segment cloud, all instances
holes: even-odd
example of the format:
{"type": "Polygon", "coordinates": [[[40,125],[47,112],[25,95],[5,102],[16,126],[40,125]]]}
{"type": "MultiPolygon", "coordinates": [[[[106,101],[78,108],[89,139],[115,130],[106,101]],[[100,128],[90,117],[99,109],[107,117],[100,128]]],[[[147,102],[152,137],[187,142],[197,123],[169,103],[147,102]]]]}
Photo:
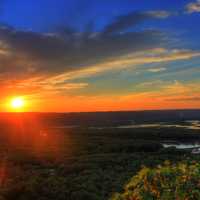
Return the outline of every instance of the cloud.
{"type": "Polygon", "coordinates": [[[167,17],[168,13],[164,11],[150,11],[152,12],[132,13],[126,16],[119,16],[116,21],[110,24],[101,32],[94,32],[90,29],[86,28],[85,32],[79,32],[68,27],[57,32],[45,34],[18,30],[12,27],[1,25],[0,28],[0,83],[2,87],[6,87],[9,85],[15,85],[24,80],[28,80],[31,78],[38,78],[37,81],[41,78],[47,80],[51,77],[58,77],[68,73],[68,76],[82,73],[82,72],[90,74],[103,70],[110,69],[111,64],[117,65],[118,59],[119,58],[125,61],[125,56],[131,53],[131,55],[140,51],[145,51],[163,46],[166,42],[166,35],[158,30],[154,30],[132,31],[121,33],[121,29],[125,30],[142,21],[155,18],[155,19],[167,17]],[[112,34],[109,30],[109,27],[118,27],[112,34]],[[106,67],[102,66],[105,64],[106,67]]]}
{"type": "Polygon", "coordinates": [[[134,95],[146,95],[155,99],[160,99],[168,101],[168,100],[172,99],[176,99],[186,98],[191,99],[193,98],[194,100],[200,97],[200,82],[196,81],[197,82],[191,82],[183,83],[179,81],[175,80],[176,81],[170,81],[156,80],[154,81],[144,82],[136,86],[141,89],[136,91],[131,94],[127,95],[127,97],[134,95]],[[145,88],[147,88],[147,90],[142,90],[145,88]]]}
{"type": "MultiPolygon", "coordinates": [[[[200,56],[200,52],[196,51],[188,50],[180,50],[174,49],[170,50],[161,48],[156,48],[151,50],[136,52],[138,53],[131,53],[127,55],[123,56],[119,56],[116,58],[95,64],[79,70],[63,73],[56,76],[51,77],[47,80],[50,82],[54,82],[58,83],[63,82],[67,80],[71,80],[79,78],[88,77],[101,73],[106,73],[110,71],[123,69],[130,68],[136,68],[141,65],[147,64],[158,63],[162,63],[174,61],[185,60],[200,56]]],[[[163,70],[164,72],[164,69],[160,69],[158,70],[163,70]]],[[[147,70],[148,72],[148,67],[147,70]]]]}
{"type": "Polygon", "coordinates": [[[133,12],[128,14],[124,16],[120,16],[115,19],[114,22],[105,27],[105,28],[103,32],[105,34],[119,33],[118,32],[126,30],[126,29],[134,26],[144,21],[152,19],[161,19],[166,18],[170,16],[170,13],[166,11],[151,11],[147,12],[133,12]]]}
{"type": "Polygon", "coordinates": [[[0,73],[15,73],[15,76],[19,74],[34,76],[32,75],[44,73],[53,74],[78,70],[86,67],[92,65],[124,55],[125,55],[131,52],[135,52],[150,49],[163,44],[164,40],[164,36],[158,31],[152,31],[134,32],[115,35],[107,35],[92,37],[93,38],[87,37],[83,38],[81,33],[76,33],[72,35],[66,35],[65,38],[58,35],[48,35],[19,31],[8,28],[0,27],[0,47],[1,51],[0,58],[1,62],[0,69],[0,73]]]}
{"type": "Polygon", "coordinates": [[[169,101],[173,101],[180,102],[178,101],[182,102],[186,102],[190,101],[188,102],[192,101],[190,102],[195,101],[200,101],[200,96],[194,97],[196,96],[192,97],[188,97],[184,98],[185,97],[179,98],[172,98],[167,100],[169,101]]]}
{"type": "Polygon", "coordinates": [[[198,0],[195,2],[193,2],[186,5],[186,10],[189,14],[190,13],[200,12],[200,1],[198,0]]]}
{"type": "Polygon", "coordinates": [[[199,103],[200,97],[200,82],[186,83],[182,83],[178,81],[175,81],[173,84],[163,87],[163,93],[160,97],[164,99],[165,101],[178,102],[183,102],[187,104],[189,102],[194,102],[199,103]]]}
{"type": "Polygon", "coordinates": [[[166,71],[166,68],[165,67],[161,67],[159,68],[151,68],[146,71],[148,71],[154,73],[156,73],[166,71]]]}
{"type": "Polygon", "coordinates": [[[167,82],[161,81],[152,81],[154,82],[149,82],[143,83],[143,87],[147,87],[148,89],[149,90],[144,90],[138,91],[125,95],[121,97],[122,105],[127,104],[125,105],[129,105],[129,109],[130,105],[134,105],[133,109],[141,110],[142,109],[168,109],[177,108],[175,109],[182,108],[180,109],[187,108],[198,108],[199,106],[200,92],[200,82],[195,82],[183,83],[179,81],[169,82],[168,80],[167,82]]]}
{"type": "MultiPolygon", "coordinates": [[[[59,32],[44,34],[27,31],[22,31],[6,26],[0,26],[0,80],[1,88],[8,94],[17,91],[20,93],[37,93],[42,91],[51,92],[59,92],[64,93],[74,89],[80,89],[89,86],[87,82],[73,82],[75,78],[86,77],[112,70],[116,70],[131,67],[135,67],[139,65],[152,63],[167,62],[178,60],[190,59],[194,57],[200,56],[200,52],[190,50],[166,49],[165,47],[169,39],[167,35],[159,30],[125,31],[146,20],[153,19],[164,19],[171,14],[165,11],[149,11],[151,12],[131,13],[125,16],[119,16],[113,22],[108,25],[100,32],[94,32],[86,28],[86,32],[79,32],[68,27],[59,32]]],[[[165,69],[150,69],[151,72],[157,72],[165,69]]]]}
{"type": "Polygon", "coordinates": [[[135,13],[131,13],[125,16],[121,16],[117,17],[116,21],[110,24],[101,32],[97,33],[90,31],[86,28],[85,32],[79,32],[67,27],[56,33],[43,34],[26,31],[17,30],[11,27],[1,26],[0,29],[0,58],[1,62],[0,69],[0,73],[9,74],[14,73],[15,77],[22,74],[24,76],[33,76],[37,74],[54,74],[78,70],[99,63],[103,61],[112,59],[126,54],[154,48],[163,45],[166,41],[166,35],[160,31],[154,30],[133,31],[124,33],[122,35],[121,30],[125,30],[137,23],[150,19],[166,18],[169,14],[165,11],[150,11],[152,12],[135,13]]]}
{"type": "Polygon", "coordinates": [[[160,90],[156,93],[158,93],[157,96],[155,91],[155,95],[159,98],[161,98],[165,100],[166,101],[170,101],[173,99],[188,99],[196,101],[200,96],[200,82],[183,83],[179,81],[174,81],[173,83],[169,84],[170,83],[161,85],[160,90]]]}

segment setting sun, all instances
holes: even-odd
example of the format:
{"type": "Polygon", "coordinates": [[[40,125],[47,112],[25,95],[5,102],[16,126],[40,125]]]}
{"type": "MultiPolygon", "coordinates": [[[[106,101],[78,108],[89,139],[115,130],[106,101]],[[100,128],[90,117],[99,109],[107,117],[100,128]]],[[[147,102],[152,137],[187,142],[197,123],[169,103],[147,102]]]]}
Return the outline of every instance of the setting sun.
{"type": "Polygon", "coordinates": [[[17,109],[18,110],[23,108],[25,104],[25,102],[23,98],[21,97],[16,97],[12,99],[11,102],[11,106],[13,109],[17,109]]]}

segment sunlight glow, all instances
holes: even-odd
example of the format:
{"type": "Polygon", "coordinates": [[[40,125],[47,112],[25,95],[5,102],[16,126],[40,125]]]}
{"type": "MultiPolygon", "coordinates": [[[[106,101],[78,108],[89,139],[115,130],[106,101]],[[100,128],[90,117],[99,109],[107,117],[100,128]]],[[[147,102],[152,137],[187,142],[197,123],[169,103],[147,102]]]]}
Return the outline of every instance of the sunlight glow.
{"type": "Polygon", "coordinates": [[[23,108],[25,104],[25,100],[21,97],[16,97],[12,99],[11,102],[11,107],[14,109],[18,110],[23,108]]]}

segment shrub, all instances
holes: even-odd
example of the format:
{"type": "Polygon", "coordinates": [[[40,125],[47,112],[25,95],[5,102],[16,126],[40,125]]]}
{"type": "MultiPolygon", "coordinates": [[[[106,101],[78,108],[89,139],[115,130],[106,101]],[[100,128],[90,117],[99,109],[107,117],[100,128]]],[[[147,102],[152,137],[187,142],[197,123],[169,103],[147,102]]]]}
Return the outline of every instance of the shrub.
{"type": "Polygon", "coordinates": [[[169,162],[165,162],[164,166],[159,166],[156,168],[152,169],[145,167],[135,176],[134,176],[126,186],[122,194],[115,194],[110,200],[153,200],[157,199],[168,200],[196,200],[200,199],[200,164],[195,162],[191,163],[180,163],[172,166],[169,162]]]}

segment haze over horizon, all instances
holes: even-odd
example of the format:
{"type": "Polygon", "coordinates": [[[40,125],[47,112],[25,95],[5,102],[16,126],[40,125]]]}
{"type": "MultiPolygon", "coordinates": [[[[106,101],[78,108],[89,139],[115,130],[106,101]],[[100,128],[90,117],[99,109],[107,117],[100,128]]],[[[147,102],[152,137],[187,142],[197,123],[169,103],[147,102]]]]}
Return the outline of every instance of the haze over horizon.
{"type": "Polygon", "coordinates": [[[172,4],[168,1],[130,0],[99,0],[95,1],[89,0],[5,0],[0,0],[0,83],[1,87],[0,102],[0,112],[13,111],[7,104],[14,97],[22,97],[26,103],[22,111],[35,112],[72,112],[95,111],[141,110],[186,109],[200,109],[200,45],[198,41],[200,33],[199,21],[200,17],[200,0],[174,0],[172,4]]]}

